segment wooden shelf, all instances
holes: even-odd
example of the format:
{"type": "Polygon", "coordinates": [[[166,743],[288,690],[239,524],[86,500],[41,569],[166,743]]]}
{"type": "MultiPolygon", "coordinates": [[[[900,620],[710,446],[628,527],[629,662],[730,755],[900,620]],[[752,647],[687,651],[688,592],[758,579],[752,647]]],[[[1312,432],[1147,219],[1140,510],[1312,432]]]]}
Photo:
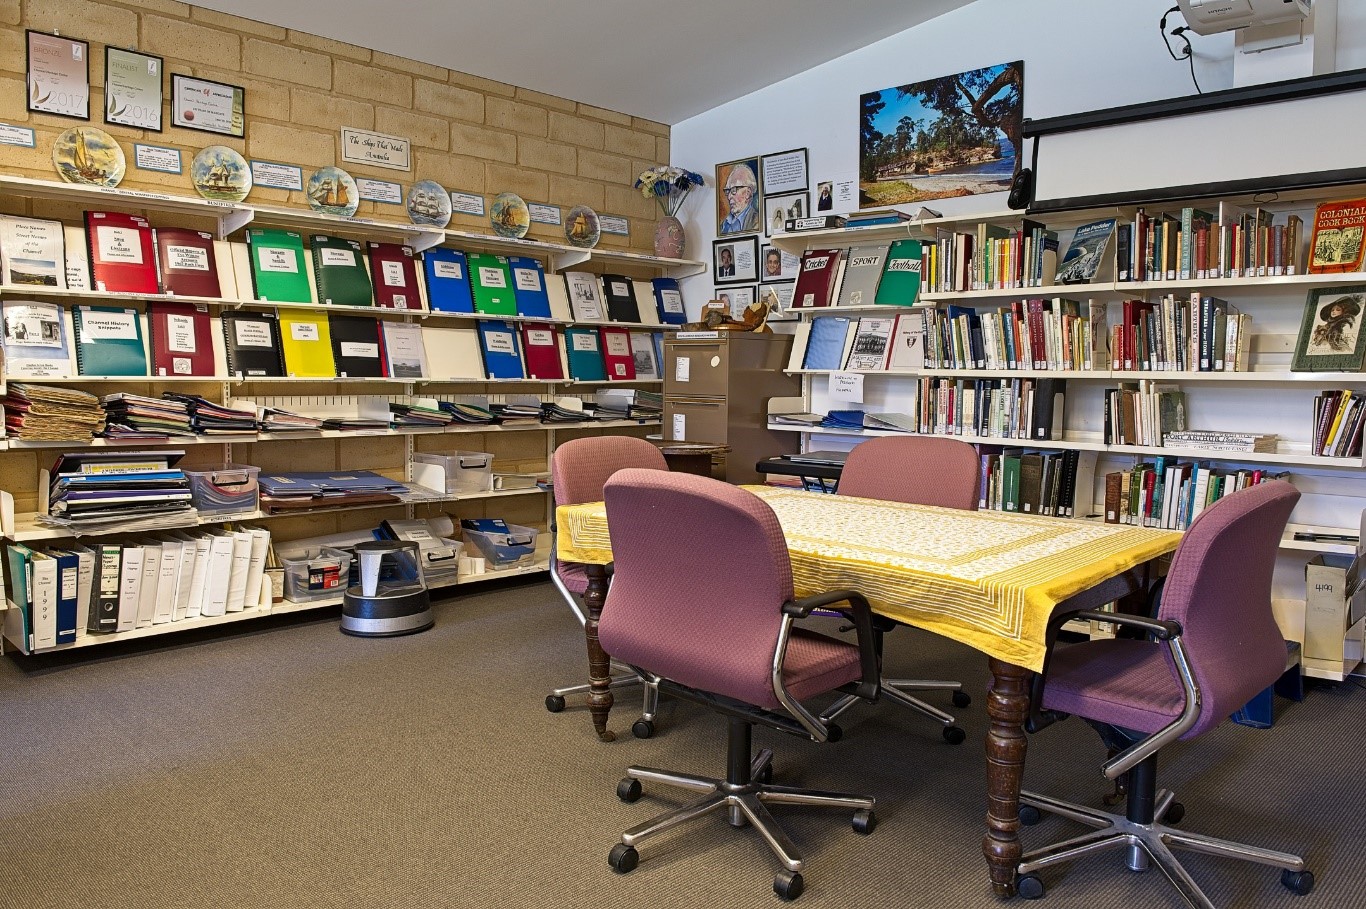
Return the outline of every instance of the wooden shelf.
{"type": "Polygon", "coordinates": [[[902,378],[948,378],[981,379],[1043,378],[1075,379],[1081,381],[1129,381],[1150,380],[1171,382],[1242,383],[1325,385],[1366,385],[1366,372],[1293,372],[1286,370],[1220,371],[1215,372],[1173,371],[1023,369],[1008,370],[927,367],[920,370],[842,370],[789,369],[784,372],[795,375],[825,375],[844,373],[902,378]]]}
{"type": "Polygon", "coordinates": [[[23,198],[52,199],[76,204],[87,210],[93,209],[142,210],[211,219],[217,223],[217,235],[221,239],[250,223],[255,210],[253,206],[145,191],[123,190],[79,184],[68,184],[0,174],[0,193],[23,198]]]}

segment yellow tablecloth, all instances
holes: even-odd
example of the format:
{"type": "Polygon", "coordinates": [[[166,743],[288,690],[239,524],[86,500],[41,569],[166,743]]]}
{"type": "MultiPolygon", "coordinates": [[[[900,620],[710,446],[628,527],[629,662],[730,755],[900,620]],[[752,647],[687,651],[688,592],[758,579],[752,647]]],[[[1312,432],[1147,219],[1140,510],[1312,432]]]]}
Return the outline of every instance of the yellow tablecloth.
{"type": "MultiPolygon", "coordinates": [[[[972,512],[759,486],[750,487],[776,511],[790,550],[796,595],[803,596],[838,588],[854,588],[866,596],[877,613],[962,642],[995,657],[1038,671],[1042,666],[1047,621],[1057,604],[1133,567],[1177,548],[1180,533],[1084,521],[989,511],[972,512]]],[[[604,565],[612,559],[604,504],[592,503],[557,508],[557,553],[560,560],[604,565]]]]}

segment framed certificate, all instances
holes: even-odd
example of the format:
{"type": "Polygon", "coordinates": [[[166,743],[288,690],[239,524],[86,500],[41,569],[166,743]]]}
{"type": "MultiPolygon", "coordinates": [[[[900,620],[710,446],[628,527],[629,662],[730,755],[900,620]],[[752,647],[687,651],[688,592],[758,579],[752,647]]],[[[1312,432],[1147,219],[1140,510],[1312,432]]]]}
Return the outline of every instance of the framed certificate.
{"type": "Polygon", "coordinates": [[[180,74],[172,74],[172,122],[174,126],[232,136],[240,138],[244,136],[244,89],[238,86],[194,78],[180,74]]]}
{"type": "Polygon", "coordinates": [[[162,132],[163,82],[164,60],[159,57],[110,46],[106,48],[105,123],[162,132]]]}
{"type": "Polygon", "coordinates": [[[88,42],[27,30],[27,110],[89,121],[89,81],[88,42]]]}

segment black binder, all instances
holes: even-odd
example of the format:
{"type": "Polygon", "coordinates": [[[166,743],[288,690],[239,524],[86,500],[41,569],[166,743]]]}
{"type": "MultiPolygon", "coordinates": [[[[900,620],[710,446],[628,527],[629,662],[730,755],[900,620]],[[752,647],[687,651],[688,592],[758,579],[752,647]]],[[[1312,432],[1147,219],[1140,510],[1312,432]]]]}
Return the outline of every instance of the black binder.
{"type": "Polygon", "coordinates": [[[334,314],[329,314],[330,335],[337,375],[341,377],[381,377],[385,375],[382,343],[378,318],[334,314]]]}
{"type": "Polygon", "coordinates": [[[641,323],[638,303],[635,296],[632,282],[628,277],[612,274],[603,274],[601,278],[610,321],[628,323],[641,323]]]}
{"type": "Polygon", "coordinates": [[[282,377],[284,373],[278,322],[275,314],[267,312],[225,312],[222,316],[227,367],[231,375],[245,377],[282,377]]]}

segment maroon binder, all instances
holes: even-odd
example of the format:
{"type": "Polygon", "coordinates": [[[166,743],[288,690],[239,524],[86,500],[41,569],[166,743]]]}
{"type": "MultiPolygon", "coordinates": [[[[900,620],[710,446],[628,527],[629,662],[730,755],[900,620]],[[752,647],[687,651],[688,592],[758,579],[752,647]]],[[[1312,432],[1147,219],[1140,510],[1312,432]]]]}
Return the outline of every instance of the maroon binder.
{"type": "Polygon", "coordinates": [[[561,346],[559,333],[554,324],[527,322],[521,324],[521,329],[527,374],[529,378],[541,380],[558,380],[565,378],[561,356],[561,346]]]}
{"type": "Polygon", "coordinates": [[[399,244],[372,242],[368,245],[372,282],[374,289],[376,305],[383,308],[406,310],[422,310],[417,280],[414,253],[410,247],[399,244]]]}
{"type": "Polygon", "coordinates": [[[92,280],[98,291],[159,294],[156,263],[150,224],[141,217],[115,212],[87,211],[85,216],[92,280]]]}
{"type": "Polygon", "coordinates": [[[205,297],[221,297],[213,237],[210,233],[178,228],[155,229],[155,241],[163,291],[168,294],[205,297]]]}

